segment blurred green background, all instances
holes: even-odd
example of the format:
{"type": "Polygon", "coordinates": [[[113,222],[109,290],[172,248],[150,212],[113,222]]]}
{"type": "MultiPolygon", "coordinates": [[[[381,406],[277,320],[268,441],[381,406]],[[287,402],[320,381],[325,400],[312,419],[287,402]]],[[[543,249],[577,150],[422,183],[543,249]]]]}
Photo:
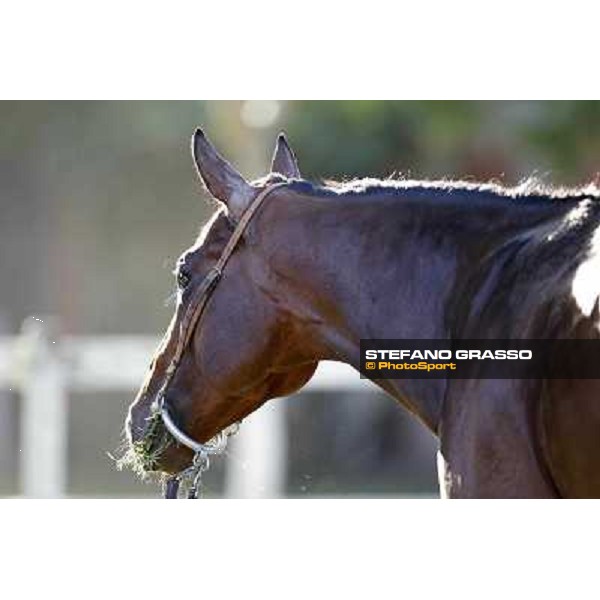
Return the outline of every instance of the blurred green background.
{"type": "MultiPolygon", "coordinates": [[[[3,333],[16,333],[27,315],[57,315],[64,332],[83,334],[161,334],[173,310],[164,304],[173,287],[171,271],[175,258],[188,246],[213,209],[198,183],[189,152],[190,135],[200,124],[222,152],[249,178],[265,174],[277,131],[286,130],[305,177],[314,180],[403,173],[422,179],[445,177],[500,180],[510,185],[533,173],[556,185],[584,183],[597,178],[600,149],[600,102],[384,102],[373,101],[253,102],[0,102],[0,328],[3,333]]],[[[293,496],[361,494],[435,494],[434,439],[387,397],[322,397],[315,394],[288,404],[290,453],[287,494],[293,496]]],[[[69,446],[69,492],[76,495],[107,496],[156,495],[156,489],[137,483],[130,473],[117,473],[105,452],[116,449],[126,408],[134,394],[77,394],[70,397],[69,446]]],[[[13,495],[19,492],[18,455],[19,400],[13,393],[0,392],[0,493],[13,495]]],[[[219,463],[209,476],[209,488],[218,495],[223,474],[219,463]]]]}

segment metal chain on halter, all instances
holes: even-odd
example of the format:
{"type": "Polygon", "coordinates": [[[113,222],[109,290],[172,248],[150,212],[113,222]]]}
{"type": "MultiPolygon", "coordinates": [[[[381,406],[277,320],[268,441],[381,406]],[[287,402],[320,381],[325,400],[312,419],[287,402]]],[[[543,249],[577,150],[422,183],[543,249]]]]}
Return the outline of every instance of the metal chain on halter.
{"type": "Polygon", "coordinates": [[[239,429],[239,423],[235,423],[221,432],[212,440],[205,444],[197,444],[197,449],[194,455],[193,461],[191,466],[176,474],[167,479],[164,488],[164,498],[169,499],[179,499],[179,490],[182,484],[188,488],[187,493],[187,499],[194,499],[202,498],[202,475],[210,468],[210,455],[217,455],[223,453],[227,444],[228,438],[237,433],[239,429]]]}
{"type": "Polygon", "coordinates": [[[171,477],[166,481],[164,495],[165,499],[178,499],[179,495],[179,489],[182,483],[188,486],[187,499],[195,499],[202,498],[202,474],[209,469],[210,465],[209,455],[205,453],[196,453],[191,466],[176,475],[171,477]]]}

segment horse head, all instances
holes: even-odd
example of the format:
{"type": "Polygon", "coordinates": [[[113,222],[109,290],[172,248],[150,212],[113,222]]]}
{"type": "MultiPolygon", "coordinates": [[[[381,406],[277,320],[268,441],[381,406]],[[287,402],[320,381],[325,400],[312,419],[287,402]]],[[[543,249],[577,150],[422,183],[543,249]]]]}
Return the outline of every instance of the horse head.
{"type": "Polygon", "coordinates": [[[291,394],[307,382],[317,367],[316,354],[309,341],[302,338],[292,301],[281,296],[277,290],[278,275],[270,266],[270,256],[282,238],[272,236],[269,215],[277,205],[283,206],[287,182],[301,178],[296,159],[283,134],[279,136],[272,159],[271,172],[260,180],[249,182],[218,153],[202,131],[197,130],[192,139],[192,153],[200,179],[219,207],[198,238],[178,259],[175,271],[177,294],[176,308],[170,324],[152,360],[141,388],[129,410],[126,427],[133,463],[141,471],[177,472],[188,465],[192,457],[190,449],[175,441],[160,417],[160,401],[168,405],[170,417],[180,431],[199,443],[204,443],[234,423],[239,421],[270,399],[291,394]],[[216,286],[207,281],[248,209],[260,194],[270,195],[243,229],[216,286]],[[200,295],[206,298],[199,320],[190,322],[200,295]]]}

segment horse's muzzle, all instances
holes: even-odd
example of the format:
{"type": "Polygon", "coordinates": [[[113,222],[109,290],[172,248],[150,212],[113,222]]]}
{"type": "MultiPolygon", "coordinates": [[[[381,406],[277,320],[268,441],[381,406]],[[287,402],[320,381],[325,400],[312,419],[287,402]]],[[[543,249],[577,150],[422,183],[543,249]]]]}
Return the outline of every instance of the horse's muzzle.
{"type": "Polygon", "coordinates": [[[136,402],[129,409],[125,427],[127,439],[137,466],[144,472],[159,472],[174,473],[189,465],[193,454],[186,448],[179,445],[167,430],[159,413],[152,409],[152,404],[148,402],[136,402]]]}

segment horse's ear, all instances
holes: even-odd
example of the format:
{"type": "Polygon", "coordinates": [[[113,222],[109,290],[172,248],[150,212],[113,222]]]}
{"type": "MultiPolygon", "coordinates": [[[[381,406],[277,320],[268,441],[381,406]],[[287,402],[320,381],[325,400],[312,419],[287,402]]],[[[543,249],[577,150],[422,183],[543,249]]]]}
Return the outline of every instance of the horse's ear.
{"type": "Polygon", "coordinates": [[[272,157],[271,172],[279,173],[288,178],[295,179],[300,179],[301,176],[295,155],[288,143],[284,133],[280,133],[277,139],[276,146],[272,157]]]}
{"type": "Polygon", "coordinates": [[[198,128],[192,138],[192,152],[198,172],[204,184],[212,196],[224,203],[235,216],[241,215],[253,198],[253,189],[239,173],[222,157],[218,153],[214,147],[204,134],[202,130],[198,128]]]}

